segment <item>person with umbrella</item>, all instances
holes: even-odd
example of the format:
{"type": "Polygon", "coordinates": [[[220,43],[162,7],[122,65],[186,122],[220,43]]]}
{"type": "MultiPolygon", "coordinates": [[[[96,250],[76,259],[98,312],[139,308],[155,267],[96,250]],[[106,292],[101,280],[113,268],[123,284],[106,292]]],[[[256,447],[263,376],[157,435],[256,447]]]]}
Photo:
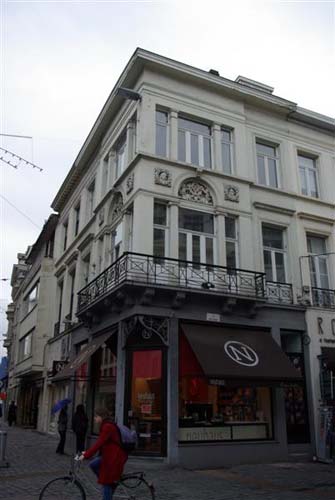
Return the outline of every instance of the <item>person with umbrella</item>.
{"type": "Polygon", "coordinates": [[[58,421],[58,431],[60,436],[60,440],[56,450],[56,453],[60,454],[64,454],[64,450],[66,438],[67,427],[68,419],[68,415],[67,413],[68,403],[72,401],[69,398],[58,401],[60,402],[56,403],[52,409],[53,414],[60,410],[58,421]]]}

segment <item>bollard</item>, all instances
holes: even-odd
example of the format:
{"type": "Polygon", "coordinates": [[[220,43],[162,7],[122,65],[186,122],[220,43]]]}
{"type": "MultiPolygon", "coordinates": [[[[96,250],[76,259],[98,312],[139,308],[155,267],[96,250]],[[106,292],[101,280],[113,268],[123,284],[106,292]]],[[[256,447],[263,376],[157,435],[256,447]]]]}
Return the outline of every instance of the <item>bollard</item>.
{"type": "Polygon", "coordinates": [[[6,459],[6,453],[7,435],[7,431],[0,430],[0,468],[2,467],[9,467],[9,463],[6,459]]]}

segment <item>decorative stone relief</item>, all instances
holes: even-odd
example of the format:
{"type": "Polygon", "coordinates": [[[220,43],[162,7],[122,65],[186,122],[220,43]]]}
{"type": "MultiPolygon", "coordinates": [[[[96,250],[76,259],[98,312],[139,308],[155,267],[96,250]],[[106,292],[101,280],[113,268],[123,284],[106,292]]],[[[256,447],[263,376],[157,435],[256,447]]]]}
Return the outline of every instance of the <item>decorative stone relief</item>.
{"type": "Polygon", "coordinates": [[[195,180],[187,180],[182,183],[179,189],[178,195],[182,198],[186,200],[193,201],[208,205],[213,205],[213,198],[211,193],[209,189],[206,185],[199,181],[195,180]]]}
{"type": "Polygon", "coordinates": [[[239,188],[236,186],[230,185],[228,185],[224,187],[224,194],[225,200],[231,201],[234,202],[239,202],[239,188]]]}
{"type": "Polygon", "coordinates": [[[155,184],[157,184],[162,185],[167,187],[171,187],[172,183],[172,176],[170,171],[166,169],[159,168],[155,168],[154,174],[155,180],[155,184]]]}
{"type": "Polygon", "coordinates": [[[123,198],[121,193],[116,193],[113,203],[112,214],[111,219],[112,221],[121,216],[123,211],[123,198]]]}
{"type": "Polygon", "coordinates": [[[99,210],[98,215],[98,222],[99,226],[103,224],[105,219],[105,208],[103,207],[99,210]]]}
{"type": "Polygon", "coordinates": [[[133,173],[127,178],[126,185],[126,192],[127,194],[131,192],[133,190],[134,186],[134,173],[133,173]]]}

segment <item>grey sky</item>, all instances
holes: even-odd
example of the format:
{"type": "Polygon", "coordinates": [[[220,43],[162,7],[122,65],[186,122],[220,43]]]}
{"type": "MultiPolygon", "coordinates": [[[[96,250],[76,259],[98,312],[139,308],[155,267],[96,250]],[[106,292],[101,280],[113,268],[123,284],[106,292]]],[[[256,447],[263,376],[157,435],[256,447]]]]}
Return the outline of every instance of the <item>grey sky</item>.
{"type": "MultiPolygon", "coordinates": [[[[334,87],[335,39],[335,2],[209,1],[115,2],[1,1],[1,50],[0,133],[30,135],[34,140],[0,138],[0,144],[44,168],[42,174],[25,166],[15,170],[0,161],[1,182],[0,193],[41,227],[50,212],[50,204],[120,73],[137,46],[141,47],[206,70],[213,68],[219,70],[221,75],[234,80],[240,74],[275,87],[275,94],[296,102],[301,106],[331,116],[335,115],[334,87]]],[[[1,221],[1,277],[9,277],[18,252],[24,252],[37,238],[39,230],[0,197],[1,221]]],[[[10,283],[0,281],[0,297],[10,300],[10,283]]]]}

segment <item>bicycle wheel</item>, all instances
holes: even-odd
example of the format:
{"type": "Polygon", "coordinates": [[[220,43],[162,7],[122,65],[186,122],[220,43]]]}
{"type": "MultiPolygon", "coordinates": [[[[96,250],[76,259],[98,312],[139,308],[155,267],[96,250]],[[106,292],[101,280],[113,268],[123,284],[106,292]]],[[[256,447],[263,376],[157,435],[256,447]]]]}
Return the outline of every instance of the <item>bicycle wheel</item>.
{"type": "Polygon", "coordinates": [[[84,489],[80,483],[69,476],[54,479],[45,485],[40,494],[39,499],[40,500],[86,500],[86,495],[84,489]]]}
{"type": "Polygon", "coordinates": [[[113,500],[155,500],[155,494],[153,485],[148,483],[145,479],[136,477],[132,478],[128,478],[120,482],[114,490],[113,493],[113,500]]]}

